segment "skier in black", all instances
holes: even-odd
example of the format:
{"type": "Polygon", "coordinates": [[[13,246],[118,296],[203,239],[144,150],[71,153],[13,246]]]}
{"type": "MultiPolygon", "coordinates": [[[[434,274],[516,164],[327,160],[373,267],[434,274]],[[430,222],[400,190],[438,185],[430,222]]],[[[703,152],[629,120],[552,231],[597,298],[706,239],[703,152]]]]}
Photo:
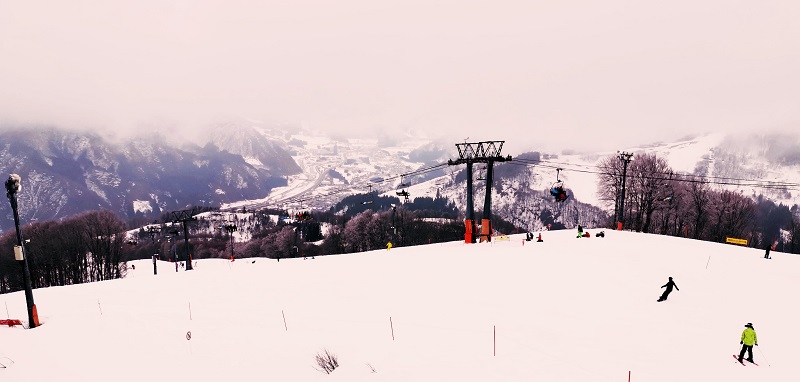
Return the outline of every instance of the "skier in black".
{"type": "Polygon", "coordinates": [[[679,289],[675,283],[674,282],[672,277],[669,277],[669,281],[664,285],[660,288],[665,288],[666,286],[666,289],[657,301],[659,302],[667,300],[668,295],[672,292],[673,287],[675,287],[675,289],[679,291],[679,289]]]}
{"type": "Polygon", "coordinates": [[[765,248],[765,252],[766,250],[764,257],[766,259],[770,259],[770,252],[772,248],[771,243],[768,242],[765,248]]]}

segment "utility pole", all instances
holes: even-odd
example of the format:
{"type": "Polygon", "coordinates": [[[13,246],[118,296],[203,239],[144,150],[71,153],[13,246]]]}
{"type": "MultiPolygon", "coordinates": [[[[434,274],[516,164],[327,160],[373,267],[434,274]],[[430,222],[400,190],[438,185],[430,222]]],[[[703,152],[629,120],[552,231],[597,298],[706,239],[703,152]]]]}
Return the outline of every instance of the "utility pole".
{"type": "Polygon", "coordinates": [[[184,238],[185,242],[186,256],[185,254],[186,265],[185,269],[188,271],[193,269],[191,260],[191,254],[189,249],[188,234],[188,222],[192,221],[197,220],[194,216],[194,210],[184,210],[180,211],[172,211],[173,219],[173,223],[177,223],[179,222],[183,224],[184,238]]]}
{"type": "Polygon", "coordinates": [[[22,235],[20,230],[19,223],[18,204],[17,195],[21,188],[21,179],[19,175],[15,174],[11,174],[5,184],[9,200],[12,208],[15,226],[16,230],[17,244],[14,248],[15,258],[21,265],[22,269],[25,292],[28,314],[29,328],[34,328],[39,326],[39,319],[32,292],[31,277],[23,243],[22,235]]]}
{"type": "Polygon", "coordinates": [[[619,153],[619,158],[623,163],[622,190],[620,197],[619,210],[617,216],[617,230],[622,230],[624,225],[624,205],[626,189],[626,177],[628,164],[631,162],[633,154],[625,152],[619,153]]]}

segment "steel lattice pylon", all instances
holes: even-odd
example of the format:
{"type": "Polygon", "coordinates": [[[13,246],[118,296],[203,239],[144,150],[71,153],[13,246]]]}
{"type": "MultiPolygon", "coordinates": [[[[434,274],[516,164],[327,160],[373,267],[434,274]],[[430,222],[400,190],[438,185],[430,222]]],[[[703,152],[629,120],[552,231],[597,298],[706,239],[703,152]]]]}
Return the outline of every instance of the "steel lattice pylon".
{"type": "Polygon", "coordinates": [[[475,243],[475,231],[473,197],[472,171],[473,163],[487,163],[486,176],[486,186],[485,199],[482,222],[481,223],[480,241],[491,241],[492,228],[491,221],[491,193],[493,178],[493,166],[494,162],[503,162],[512,160],[511,156],[502,157],[501,152],[504,141],[484,141],[480,142],[455,144],[459,154],[459,158],[455,160],[448,160],[449,165],[467,164],[467,200],[465,224],[466,228],[465,239],[465,243],[475,243]]]}

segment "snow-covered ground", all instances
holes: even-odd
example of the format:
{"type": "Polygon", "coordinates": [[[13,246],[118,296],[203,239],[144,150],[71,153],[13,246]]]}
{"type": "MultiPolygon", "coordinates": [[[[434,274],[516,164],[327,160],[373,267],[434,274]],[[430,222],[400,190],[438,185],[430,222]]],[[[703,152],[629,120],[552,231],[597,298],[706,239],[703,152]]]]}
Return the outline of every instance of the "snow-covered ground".
{"type": "MultiPolygon", "coordinates": [[[[33,290],[43,326],[32,330],[0,326],[0,381],[265,381],[628,381],[672,381],[796,381],[800,368],[797,361],[800,311],[792,298],[800,293],[800,257],[773,252],[773,260],[765,260],[761,250],[655,235],[606,231],[606,238],[575,239],[573,230],[543,233],[544,243],[523,242],[523,235],[512,235],[509,240],[470,245],[456,242],[309,259],[200,260],[194,270],[175,272],[173,264],[159,263],[156,277],[149,261],[138,261],[125,279],[90,284],[33,290]],[[739,351],[739,337],[746,322],[753,322],[760,342],[754,353],[759,366],[741,366],[730,356],[739,351]],[[328,375],[316,370],[315,356],[326,349],[337,356],[340,367],[328,375]],[[678,286],[666,302],[655,302],[670,275],[678,286]]],[[[22,293],[0,295],[9,317],[25,319],[25,299],[22,293]]]]}

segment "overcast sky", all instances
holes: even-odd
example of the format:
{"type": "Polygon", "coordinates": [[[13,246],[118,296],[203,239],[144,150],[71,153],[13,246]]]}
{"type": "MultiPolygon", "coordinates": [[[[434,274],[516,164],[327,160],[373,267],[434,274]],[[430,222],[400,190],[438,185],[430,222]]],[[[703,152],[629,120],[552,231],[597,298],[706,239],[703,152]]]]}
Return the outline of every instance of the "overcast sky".
{"type": "Polygon", "coordinates": [[[508,155],[532,148],[618,149],[625,145],[672,139],[699,132],[785,130],[800,131],[800,3],[796,0],[704,0],[678,1],[398,0],[184,1],[144,0],[114,1],[0,0],[0,121],[35,122],[101,127],[121,131],[156,123],[190,126],[223,116],[241,116],[273,123],[300,124],[316,130],[364,135],[379,132],[426,134],[450,141],[505,140],[508,155]]]}

